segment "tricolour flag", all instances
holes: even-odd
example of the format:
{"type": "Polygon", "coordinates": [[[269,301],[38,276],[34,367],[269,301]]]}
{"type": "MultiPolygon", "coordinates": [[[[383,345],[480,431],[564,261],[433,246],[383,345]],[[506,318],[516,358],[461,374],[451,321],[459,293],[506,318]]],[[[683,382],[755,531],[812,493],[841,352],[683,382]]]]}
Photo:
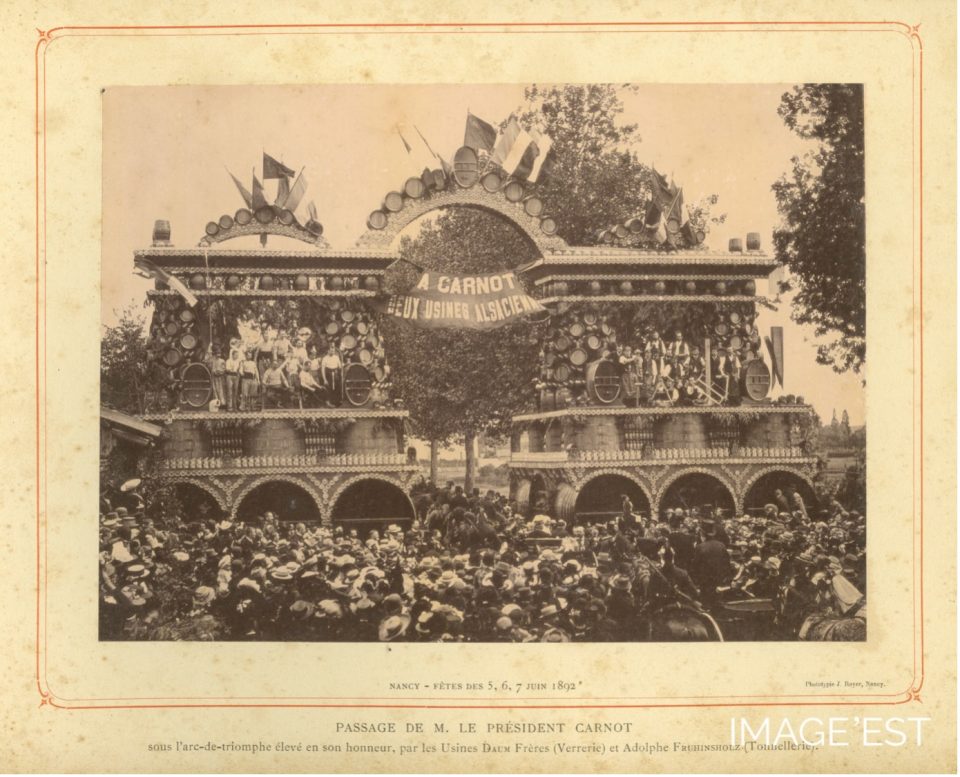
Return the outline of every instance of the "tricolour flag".
{"type": "Polygon", "coordinates": [[[306,191],[307,186],[307,182],[302,170],[301,170],[288,195],[282,206],[292,212],[295,212],[306,191]]]}
{"type": "Polygon", "coordinates": [[[478,150],[493,151],[497,136],[497,132],[495,127],[474,115],[468,111],[465,127],[463,145],[478,150]]]}
{"type": "Polygon", "coordinates": [[[252,203],[251,207],[256,210],[267,205],[267,202],[264,193],[263,185],[254,172],[253,176],[252,195],[252,203]]]}
{"type": "Polygon", "coordinates": [[[504,161],[513,147],[521,131],[521,129],[515,118],[511,117],[506,126],[500,134],[490,159],[490,163],[501,165],[502,167],[504,161]]]}
{"type": "Polygon", "coordinates": [[[544,170],[544,166],[553,144],[552,138],[544,134],[539,134],[533,129],[530,134],[533,136],[539,150],[531,171],[528,177],[529,183],[536,183],[544,170]]]}
{"type": "Polygon", "coordinates": [[[252,208],[252,196],[249,190],[248,191],[239,180],[228,170],[228,173],[231,177],[242,197],[247,207],[248,208],[252,208]]]}
{"type": "Polygon", "coordinates": [[[525,178],[531,171],[535,160],[538,154],[538,147],[530,134],[521,129],[515,141],[501,165],[505,172],[511,175],[515,174],[520,178],[525,178]]]}
{"type": "Polygon", "coordinates": [[[148,277],[161,280],[181,295],[190,307],[195,306],[198,301],[197,297],[176,277],[168,273],[153,262],[143,257],[136,257],[134,261],[135,267],[148,277]]]}
{"type": "Polygon", "coordinates": [[[290,192],[290,188],[289,179],[285,176],[281,176],[278,180],[277,194],[275,200],[275,205],[282,208],[290,192]]]}
{"type": "Polygon", "coordinates": [[[274,179],[288,177],[292,177],[295,175],[294,171],[264,152],[263,155],[263,179],[274,179]]]}

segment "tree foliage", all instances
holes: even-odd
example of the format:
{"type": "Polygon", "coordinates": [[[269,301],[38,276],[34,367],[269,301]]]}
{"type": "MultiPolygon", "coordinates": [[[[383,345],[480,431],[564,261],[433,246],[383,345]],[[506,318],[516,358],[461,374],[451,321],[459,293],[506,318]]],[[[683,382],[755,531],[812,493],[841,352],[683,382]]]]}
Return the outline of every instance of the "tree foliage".
{"type": "Polygon", "coordinates": [[[142,313],[134,305],[123,310],[116,325],[111,327],[105,327],[101,342],[101,404],[117,410],[133,414],[144,413],[143,402],[147,379],[147,342],[144,330],[145,321],[142,313]]]}
{"type": "Polygon", "coordinates": [[[802,138],[817,142],[817,149],[792,160],[792,171],[779,179],[773,186],[782,220],[781,227],[773,233],[777,259],[790,268],[792,280],[784,284],[784,291],[795,287],[793,319],[799,323],[813,325],[818,336],[831,338],[818,347],[818,361],[840,372],[850,369],[859,372],[865,360],[865,191],[863,101],[862,86],[854,84],[809,84],[795,87],[782,97],[779,112],[787,127],[802,138]]]}
{"type": "MultiPolygon", "coordinates": [[[[532,397],[532,384],[538,370],[537,347],[530,337],[534,324],[522,322],[487,331],[451,329],[437,330],[419,329],[386,316],[382,324],[393,367],[392,381],[412,413],[415,431],[427,439],[449,442],[486,431],[501,433],[509,428],[510,418],[532,397]]],[[[481,210],[458,209],[445,212],[434,220],[424,222],[416,240],[403,239],[400,254],[407,261],[425,269],[463,275],[487,273],[510,269],[537,256],[536,251],[516,228],[481,210]]],[[[399,263],[387,277],[387,291],[409,290],[419,273],[409,264],[399,263]]]]}

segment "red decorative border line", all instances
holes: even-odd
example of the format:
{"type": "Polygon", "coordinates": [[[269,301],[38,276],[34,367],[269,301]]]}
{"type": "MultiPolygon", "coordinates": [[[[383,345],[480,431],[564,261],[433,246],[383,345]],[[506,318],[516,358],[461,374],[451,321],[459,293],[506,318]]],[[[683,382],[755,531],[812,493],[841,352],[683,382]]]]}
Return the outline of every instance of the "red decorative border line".
{"type": "Polygon", "coordinates": [[[923,371],[924,367],[923,250],[923,43],[917,26],[894,20],[862,21],[801,21],[620,22],[482,23],[391,23],[180,25],[126,26],[61,26],[37,31],[39,36],[35,49],[35,169],[36,191],[35,297],[36,463],[36,628],[35,679],[41,706],[75,710],[189,708],[311,708],[446,709],[623,709],[848,706],[897,705],[919,700],[924,680],[924,592],[923,371]],[[907,690],[893,694],[859,694],[856,699],[844,694],[814,694],[680,697],[673,699],[634,698],[632,703],[600,703],[614,700],[596,699],[580,704],[544,704],[552,699],[532,699],[530,704],[488,704],[495,699],[471,697],[451,698],[458,703],[440,703],[448,700],[424,699],[425,703],[390,703],[389,699],[372,698],[367,704],[354,699],[326,697],[247,697],[72,699],[55,696],[47,681],[46,598],[47,527],[43,510],[46,503],[46,306],[46,53],[52,42],[67,36],[135,36],[341,34],[352,32],[366,34],[504,34],[686,32],[742,32],[746,31],[797,32],[893,32],[905,36],[911,43],[912,102],[913,225],[912,246],[913,273],[918,282],[914,289],[914,365],[919,357],[919,388],[914,381],[913,400],[919,423],[919,447],[914,442],[913,489],[913,577],[914,585],[913,630],[913,677],[907,690]],[[919,506],[916,500],[919,482],[919,506]]]}

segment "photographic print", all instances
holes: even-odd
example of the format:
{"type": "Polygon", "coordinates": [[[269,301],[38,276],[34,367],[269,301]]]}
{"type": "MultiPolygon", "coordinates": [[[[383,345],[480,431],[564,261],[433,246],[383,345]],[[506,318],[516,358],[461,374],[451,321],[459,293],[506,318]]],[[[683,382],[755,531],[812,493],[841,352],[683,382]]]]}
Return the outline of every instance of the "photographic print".
{"type": "Polygon", "coordinates": [[[99,607],[101,640],[180,640],[492,642],[863,641],[867,635],[865,232],[863,90],[860,84],[672,85],[596,84],[106,88],[104,95],[104,215],[99,607]]]}

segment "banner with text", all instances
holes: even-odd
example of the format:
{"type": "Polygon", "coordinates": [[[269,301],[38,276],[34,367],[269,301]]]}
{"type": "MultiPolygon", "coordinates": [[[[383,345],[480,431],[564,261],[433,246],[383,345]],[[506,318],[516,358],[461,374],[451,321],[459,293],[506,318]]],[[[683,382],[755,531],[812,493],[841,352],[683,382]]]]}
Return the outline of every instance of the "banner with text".
{"type": "Polygon", "coordinates": [[[524,315],[543,319],[550,314],[540,303],[525,292],[513,272],[468,276],[453,276],[431,271],[424,272],[415,286],[405,294],[392,295],[388,300],[384,312],[424,328],[461,328],[490,329],[511,323],[524,315]]]}

